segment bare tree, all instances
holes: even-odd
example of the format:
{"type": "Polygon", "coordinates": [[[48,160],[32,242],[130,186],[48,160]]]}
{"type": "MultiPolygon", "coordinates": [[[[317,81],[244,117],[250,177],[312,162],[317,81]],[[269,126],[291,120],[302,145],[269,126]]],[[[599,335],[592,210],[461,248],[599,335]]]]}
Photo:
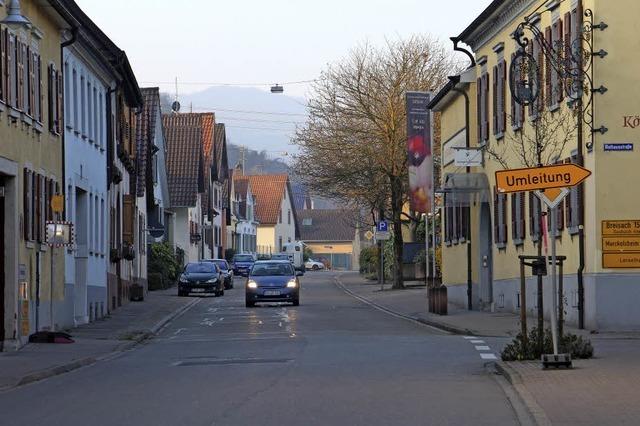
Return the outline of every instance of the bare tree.
{"type": "Polygon", "coordinates": [[[517,160],[522,167],[535,167],[554,163],[561,157],[567,145],[575,140],[577,129],[577,122],[572,110],[563,108],[553,111],[546,108],[536,113],[535,119],[529,126],[525,122],[518,130],[508,129],[505,135],[506,143],[488,144],[484,151],[505,169],[513,168],[513,159],[517,160]]]}
{"type": "Polygon", "coordinates": [[[405,92],[420,90],[435,90],[444,84],[448,75],[455,70],[454,61],[441,44],[428,37],[416,36],[406,40],[388,41],[382,48],[375,48],[367,44],[357,47],[342,61],[329,66],[314,85],[308,107],[309,121],[297,131],[294,141],[300,148],[294,167],[299,178],[315,193],[339,200],[347,206],[373,214],[380,212],[393,221],[394,247],[394,288],[403,288],[402,265],[402,212],[407,199],[408,178],[407,172],[405,92]]]}

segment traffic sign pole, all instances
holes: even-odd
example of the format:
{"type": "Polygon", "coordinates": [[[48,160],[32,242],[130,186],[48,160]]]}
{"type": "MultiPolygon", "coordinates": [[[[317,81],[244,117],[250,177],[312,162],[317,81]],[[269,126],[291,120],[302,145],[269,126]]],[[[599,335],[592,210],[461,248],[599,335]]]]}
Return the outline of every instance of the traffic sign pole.
{"type": "Polygon", "coordinates": [[[557,206],[549,208],[551,224],[551,271],[551,285],[552,307],[550,316],[551,322],[553,345],[554,355],[558,355],[558,344],[557,321],[556,316],[558,307],[557,294],[556,260],[556,245],[557,223],[557,206]]]}

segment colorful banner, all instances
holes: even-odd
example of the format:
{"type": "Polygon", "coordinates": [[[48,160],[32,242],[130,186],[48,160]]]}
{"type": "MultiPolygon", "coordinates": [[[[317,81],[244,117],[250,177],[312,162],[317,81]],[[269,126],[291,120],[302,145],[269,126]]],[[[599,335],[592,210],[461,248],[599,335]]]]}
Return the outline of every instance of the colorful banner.
{"type": "Polygon", "coordinates": [[[433,183],[433,175],[431,136],[431,112],[427,107],[431,99],[431,94],[427,92],[406,92],[407,128],[408,168],[411,206],[412,211],[418,213],[425,213],[430,212],[433,183]]]}

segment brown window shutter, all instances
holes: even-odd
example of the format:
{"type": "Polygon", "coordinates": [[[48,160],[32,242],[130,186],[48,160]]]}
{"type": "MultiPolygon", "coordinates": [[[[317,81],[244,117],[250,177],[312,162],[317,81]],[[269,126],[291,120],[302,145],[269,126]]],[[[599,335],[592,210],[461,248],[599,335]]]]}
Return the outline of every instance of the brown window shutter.
{"type": "Polygon", "coordinates": [[[25,241],[31,241],[32,237],[31,230],[32,230],[31,223],[31,206],[30,206],[32,186],[31,173],[26,167],[23,171],[24,182],[23,195],[23,227],[24,237],[25,241]]]}
{"type": "MultiPolygon", "coordinates": [[[[56,213],[55,216],[56,216],[55,219],[57,220],[61,220],[62,217],[64,217],[64,208],[66,208],[66,203],[63,202],[63,212],[61,213],[56,213]]],[[[55,186],[54,190],[55,195],[63,195],[60,191],[60,184],[57,182],[55,182],[55,186]]]]}
{"type": "Polygon", "coordinates": [[[508,209],[507,202],[507,194],[500,194],[502,207],[502,223],[503,241],[502,241],[505,245],[508,241],[508,233],[507,218],[508,220],[507,213],[508,209]]]}
{"type": "Polygon", "coordinates": [[[53,66],[51,63],[48,67],[48,85],[47,89],[48,93],[48,104],[47,102],[48,110],[48,123],[49,129],[52,133],[55,129],[55,122],[54,99],[54,89],[53,85],[54,79],[54,73],[53,66]]]}
{"type": "Polygon", "coordinates": [[[491,94],[492,96],[492,122],[493,134],[495,135],[499,132],[498,119],[499,112],[498,99],[498,80],[499,82],[498,73],[498,67],[499,66],[495,65],[492,70],[492,79],[493,77],[491,94]]]}
{"type": "Polygon", "coordinates": [[[63,119],[64,115],[63,98],[63,79],[62,70],[56,72],[56,83],[57,93],[56,102],[56,106],[57,114],[56,112],[57,120],[56,128],[58,135],[62,133],[64,129],[64,123],[63,119]]]}
{"type": "Polygon", "coordinates": [[[521,211],[520,231],[521,239],[526,239],[526,194],[527,193],[524,192],[520,193],[520,213],[521,211]]]}
{"type": "Polygon", "coordinates": [[[494,187],[494,213],[493,218],[494,216],[494,240],[496,243],[500,243],[500,235],[499,231],[500,227],[499,202],[500,204],[499,195],[496,187],[494,187]]]}
{"type": "Polygon", "coordinates": [[[481,77],[477,79],[476,88],[476,99],[477,109],[476,113],[477,125],[477,139],[479,144],[483,143],[482,142],[482,125],[483,121],[482,116],[482,79],[481,77]]]}
{"type": "Polygon", "coordinates": [[[484,111],[485,111],[484,115],[485,119],[484,130],[484,134],[483,136],[485,141],[488,141],[490,132],[489,117],[489,92],[490,78],[488,73],[485,73],[484,78],[485,79],[484,86],[484,111]]]}
{"type": "Polygon", "coordinates": [[[501,130],[503,133],[506,132],[506,124],[507,120],[506,109],[507,87],[508,82],[507,77],[507,65],[506,60],[503,59],[500,64],[502,72],[501,75],[501,89],[500,93],[501,97],[501,119],[502,121],[501,126],[501,130]]]}
{"type": "MultiPolygon", "coordinates": [[[[535,49],[533,48],[536,43],[535,42],[531,42],[527,47],[527,53],[535,57],[535,54],[538,52],[533,50],[535,49]]],[[[529,117],[531,117],[535,115],[535,102],[528,104],[528,113],[529,117]]],[[[529,77],[527,74],[527,79],[529,79],[529,77]]]]}
{"type": "MultiPolygon", "coordinates": [[[[546,96],[545,99],[546,106],[549,107],[552,105],[554,97],[553,93],[552,80],[552,74],[551,57],[543,55],[545,64],[544,84],[546,96]]],[[[544,33],[544,38],[548,46],[553,46],[552,35],[552,31],[551,27],[546,27],[544,33]]],[[[542,64],[542,61],[539,63],[542,64]]],[[[541,51],[542,54],[542,48],[541,51]]]]}
{"type": "MultiPolygon", "coordinates": [[[[517,116],[516,118],[517,110],[517,103],[514,98],[513,96],[509,96],[510,100],[510,111],[511,117],[510,122],[513,127],[517,126],[517,116]]],[[[517,83],[518,80],[517,73],[515,73],[515,68],[509,72],[514,74],[515,75],[510,75],[510,79],[517,83]]],[[[515,57],[515,53],[511,53],[511,62],[513,62],[515,57]]]]}
{"type": "Polygon", "coordinates": [[[37,78],[40,89],[39,94],[39,99],[36,100],[39,102],[39,108],[37,120],[41,123],[43,122],[44,112],[44,82],[42,68],[42,60],[39,54],[37,57],[37,78]]]}
{"type": "Polygon", "coordinates": [[[122,234],[123,242],[129,244],[134,244],[134,231],[135,209],[134,198],[132,194],[127,194],[123,196],[123,230],[122,234]]]}
{"type": "Polygon", "coordinates": [[[512,235],[514,240],[518,238],[518,232],[517,209],[517,201],[518,203],[517,197],[517,193],[512,193],[510,199],[511,197],[511,225],[512,235]]]}
{"type": "MultiPolygon", "coordinates": [[[[557,41],[554,46],[557,51],[558,62],[562,65],[563,57],[563,52],[565,44],[564,41],[564,24],[562,19],[559,19],[557,23],[557,41]]],[[[556,95],[555,99],[558,104],[562,102],[564,98],[564,87],[565,87],[562,74],[560,72],[556,72],[557,77],[556,82],[556,86],[555,91],[556,95]]]]}
{"type": "Polygon", "coordinates": [[[42,189],[41,180],[41,176],[34,173],[34,177],[35,183],[34,187],[35,191],[34,201],[35,221],[34,219],[35,231],[35,237],[36,241],[41,242],[41,227],[40,225],[42,212],[41,193],[42,189]]]}
{"type": "Polygon", "coordinates": [[[6,32],[1,30],[0,31],[0,101],[6,102],[7,98],[6,97],[7,73],[6,72],[7,68],[7,64],[6,45],[6,32]]]}

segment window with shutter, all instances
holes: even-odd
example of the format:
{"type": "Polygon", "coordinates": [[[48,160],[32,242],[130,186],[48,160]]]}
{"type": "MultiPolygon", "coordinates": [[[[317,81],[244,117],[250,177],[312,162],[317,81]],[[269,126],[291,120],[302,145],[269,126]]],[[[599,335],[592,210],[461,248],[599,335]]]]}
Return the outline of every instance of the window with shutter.
{"type": "Polygon", "coordinates": [[[483,121],[482,112],[482,79],[481,77],[477,79],[476,86],[476,103],[477,135],[478,144],[482,144],[483,140],[482,135],[482,125],[483,121]]]}
{"type": "MultiPolygon", "coordinates": [[[[554,48],[556,49],[556,57],[559,64],[562,64],[564,53],[564,23],[562,19],[559,19],[556,24],[557,24],[556,37],[554,44],[554,48]]],[[[562,74],[560,69],[555,71],[555,83],[554,87],[555,101],[556,104],[560,104],[564,98],[564,83],[562,74]]]]}
{"type": "Polygon", "coordinates": [[[506,102],[507,78],[507,65],[506,60],[503,59],[499,64],[500,76],[500,90],[499,94],[500,98],[500,113],[499,117],[500,125],[500,133],[504,134],[506,131],[506,124],[507,120],[506,113],[506,102]]]}
{"type": "Polygon", "coordinates": [[[134,244],[134,232],[135,210],[135,206],[134,199],[133,195],[127,194],[123,196],[123,222],[122,241],[127,244],[134,244]]]}
{"type": "Polygon", "coordinates": [[[484,103],[483,107],[484,111],[484,130],[483,135],[484,141],[488,141],[490,132],[489,125],[489,89],[490,81],[489,74],[485,72],[484,77],[484,82],[483,86],[484,94],[484,103]]]}
{"type": "Polygon", "coordinates": [[[517,246],[519,238],[518,217],[518,193],[511,193],[511,226],[513,241],[517,246]]]}
{"type": "Polygon", "coordinates": [[[541,206],[539,198],[533,192],[529,192],[529,208],[530,234],[533,241],[537,241],[541,233],[540,226],[540,220],[541,206]]]}
{"type": "Polygon", "coordinates": [[[7,75],[7,66],[6,62],[7,58],[7,49],[6,42],[7,44],[6,33],[4,30],[0,30],[0,101],[6,103],[7,101],[6,95],[7,75]]]}
{"type": "MultiPolygon", "coordinates": [[[[546,96],[545,99],[545,104],[549,109],[552,105],[553,101],[553,93],[552,89],[553,85],[553,76],[551,63],[551,59],[549,55],[544,55],[545,68],[544,79],[544,84],[546,96]]],[[[544,33],[544,39],[548,46],[553,44],[552,35],[552,31],[551,27],[546,27],[544,33]]]]}
{"type": "Polygon", "coordinates": [[[492,79],[493,77],[491,94],[492,96],[492,120],[493,134],[497,135],[499,131],[498,120],[499,111],[498,98],[498,80],[499,82],[498,73],[498,67],[499,66],[495,65],[492,70],[492,79]]]}
{"type": "Polygon", "coordinates": [[[24,187],[23,188],[23,225],[24,237],[25,241],[33,241],[32,226],[32,172],[25,168],[23,171],[24,182],[23,183],[24,187]]]}
{"type": "Polygon", "coordinates": [[[526,239],[526,201],[525,192],[519,192],[518,195],[519,201],[518,206],[519,210],[518,233],[519,239],[523,241],[526,239]]]}
{"type": "Polygon", "coordinates": [[[47,89],[48,93],[48,101],[47,105],[48,111],[48,124],[50,133],[55,131],[54,93],[54,71],[53,66],[51,63],[48,67],[48,71],[47,75],[48,79],[48,85],[47,89]]]}
{"type": "Polygon", "coordinates": [[[8,85],[7,96],[8,102],[10,106],[15,108],[17,105],[17,81],[16,58],[16,40],[15,35],[6,30],[7,32],[8,46],[7,53],[8,75],[8,85]]]}
{"type": "Polygon", "coordinates": [[[34,221],[35,229],[35,233],[34,231],[36,241],[41,242],[41,217],[43,213],[42,210],[42,204],[41,200],[42,196],[42,187],[41,176],[34,173],[34,203],[35,217],[34,221]]]}
{"type": "Polygon", "coordinates": [[[61,134],[63,130],[64,117],[63,96],[63,87],[64,89],[63,80],[63,76],[61,71],[57,71],[56,76],[56,111],[57,122],[56,123],[56,133],[61,134]]]}

